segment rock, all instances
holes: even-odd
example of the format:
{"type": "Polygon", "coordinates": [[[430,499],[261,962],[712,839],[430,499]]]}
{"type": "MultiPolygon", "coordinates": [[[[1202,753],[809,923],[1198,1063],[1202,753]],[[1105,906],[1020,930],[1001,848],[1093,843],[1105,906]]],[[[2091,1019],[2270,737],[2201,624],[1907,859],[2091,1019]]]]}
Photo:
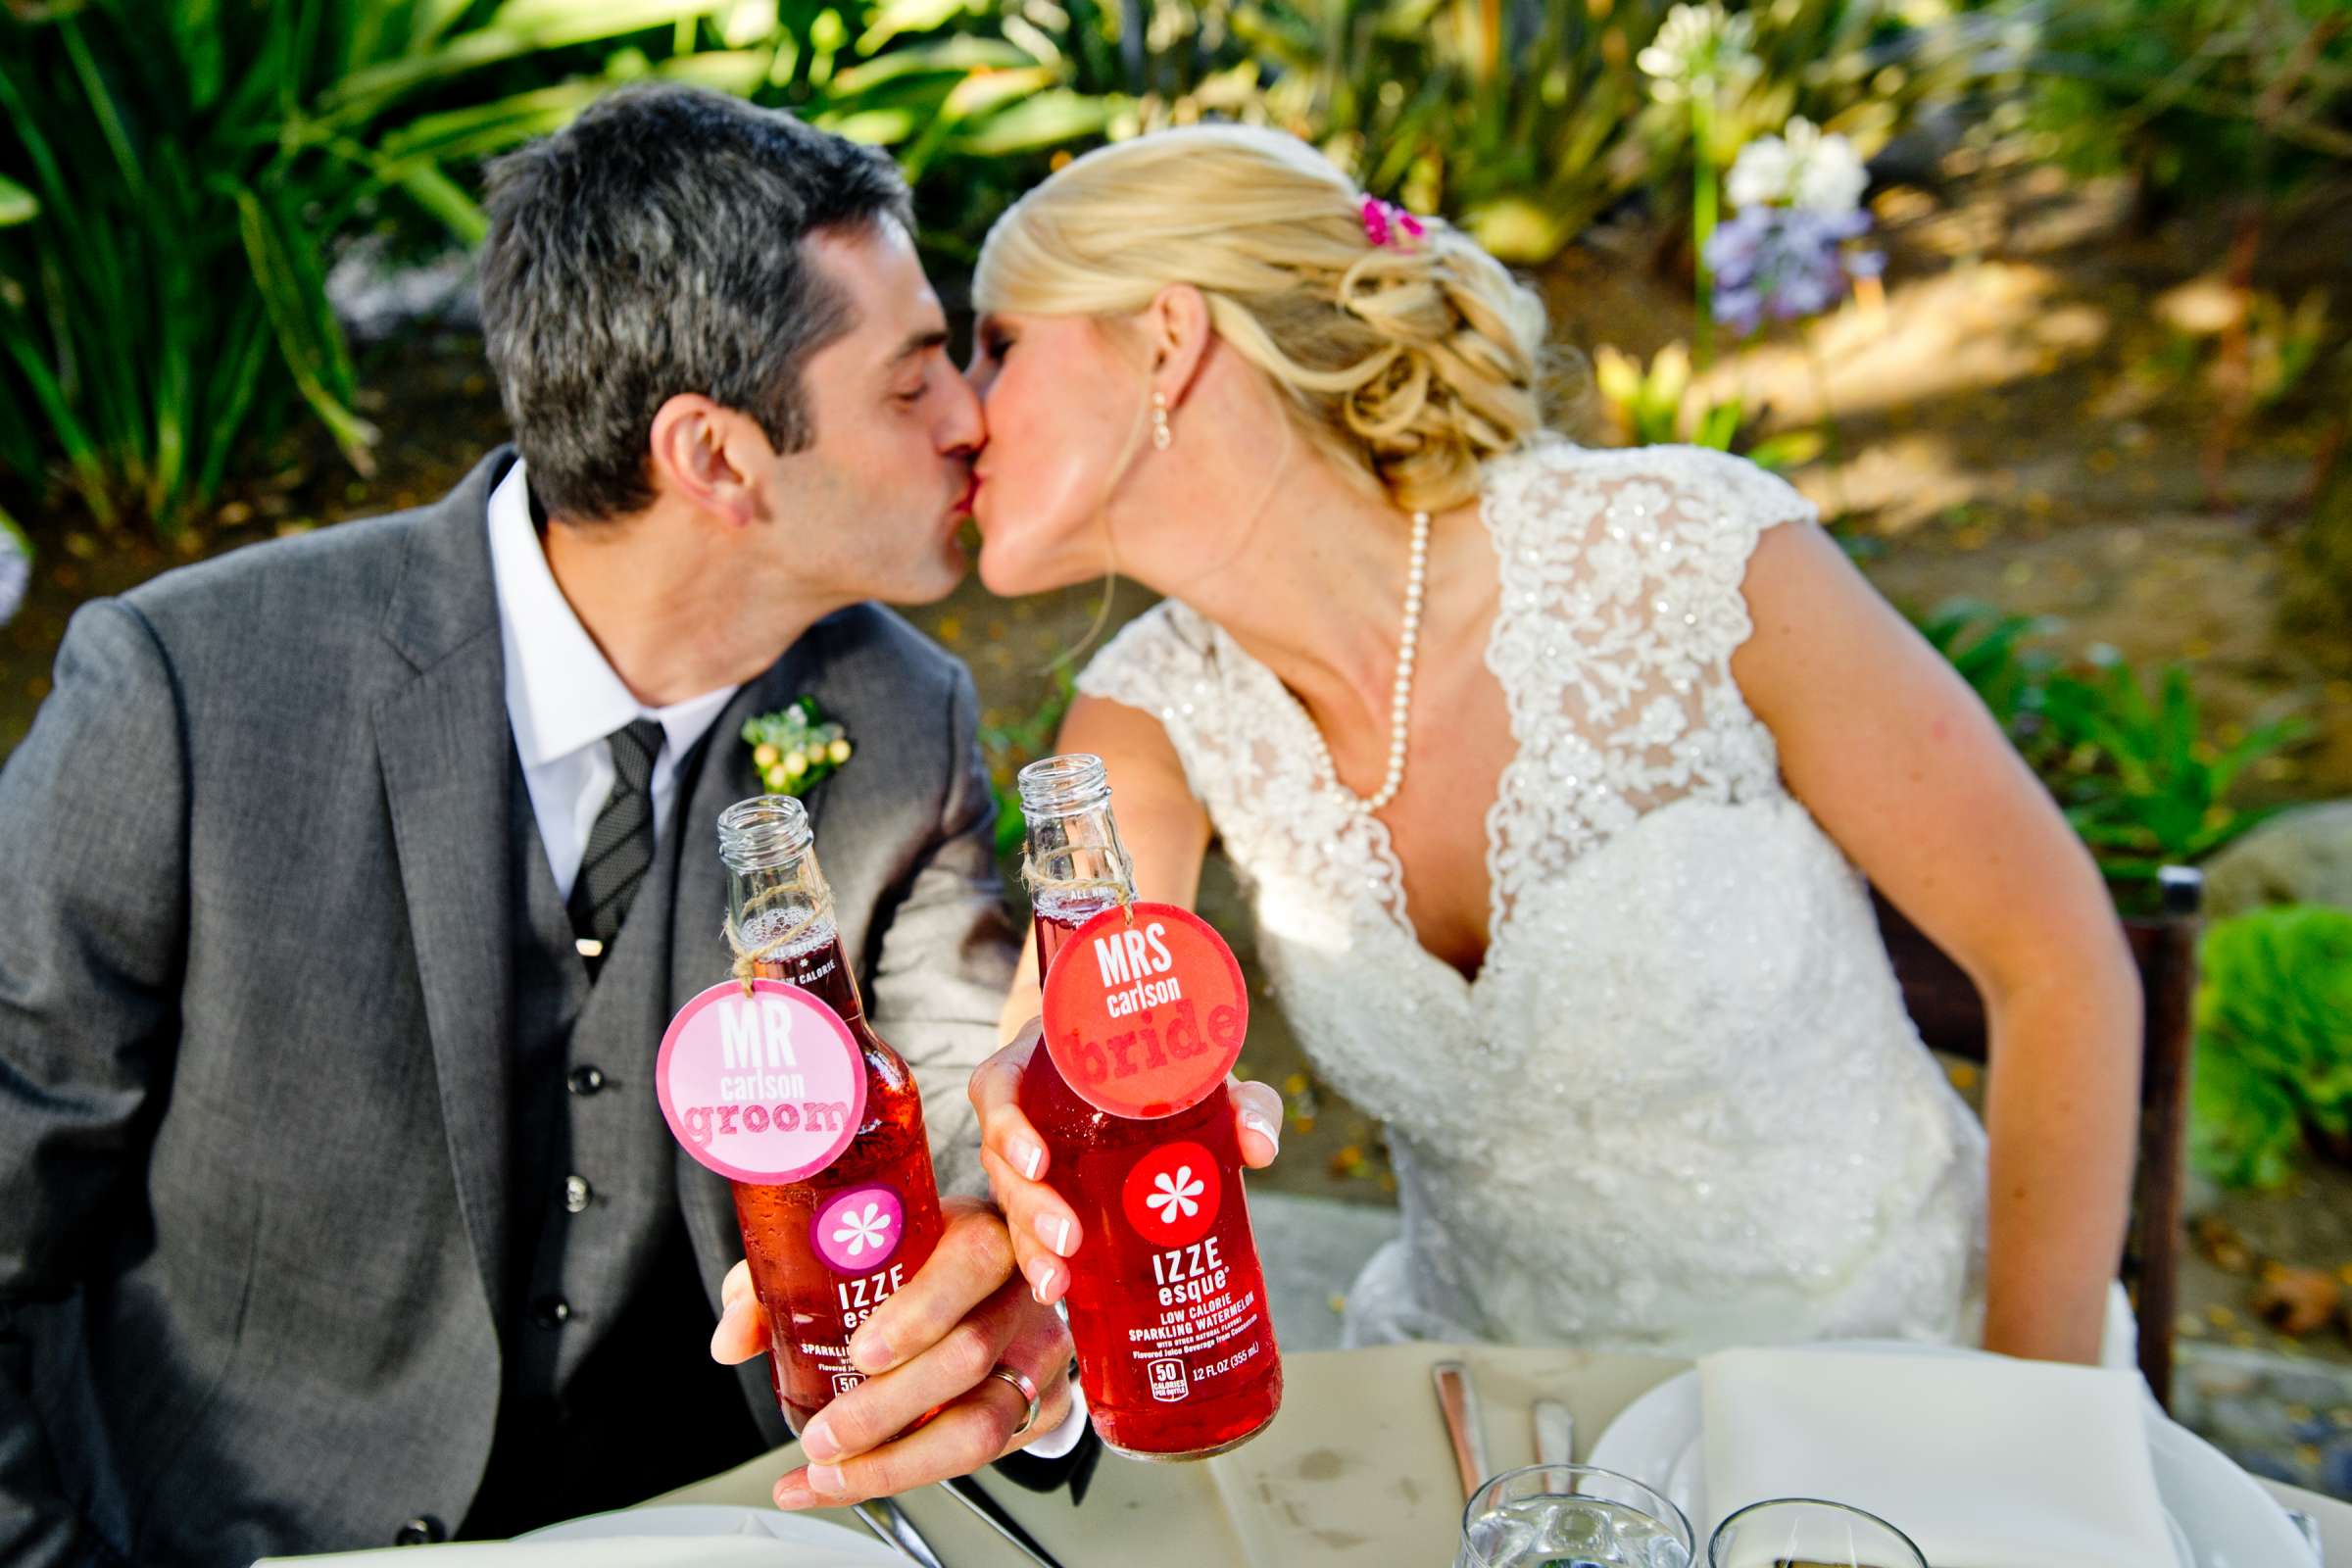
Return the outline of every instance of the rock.
{"type": "Polygon", "coordinates": [[[2342,1287],[2328,1272],[2275,1263],[2266,1267],[2251,1298],[2254,1311],[2280,1333],[2299,1337],[2313,1332],[2334,1317],[2341,1302],[2342,1287]]]}
{"type": "Polygon", "coordinates": [[[2320,804],[2281,813],[2205,861],[2206,909],[2210,918],[2223,918],[2266,906],[2287,904],[2326,904],[2352,909],[2352,799],[2320,804]]]}

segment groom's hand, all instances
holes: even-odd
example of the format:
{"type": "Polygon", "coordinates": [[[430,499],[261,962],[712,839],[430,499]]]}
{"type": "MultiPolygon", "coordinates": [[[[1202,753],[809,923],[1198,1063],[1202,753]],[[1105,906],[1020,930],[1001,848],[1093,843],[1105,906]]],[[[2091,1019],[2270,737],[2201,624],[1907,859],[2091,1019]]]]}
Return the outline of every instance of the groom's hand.
{"type": "MultiPolygon", "coordinates": [[[[981,1160],[1009,1230],[1011,1244],[1036,1301],[1051,1304],[1067,1293],[1070,1277],[1068,1258],[1084,1241],[1076,1215],[1046,1181],[1050,1159],[1044,1141],[1017,1105],[1018,1084],[1043,1032],[1034,1019],[1022,1033],[976,1070],[968,1091],[979,1117],[982,1139],[981,1160]]],[[[1277,1154],[1284,1108],[1280,1093],[1265,1083],[1230,1080],[1242,1159],[1252,1169],[1270,1165],[1277,1154]]]]}
{"type": "MultiPolygon", "coordinates": [[[[830,1402],[800,1435],[808,1464],[780,1478],[773,1494],[780,1509],[839,1506],[970,1473],[1056,1430],[1072,1409],[1067,1378],[1072,1344],[1058,1314],[1037,1302],[1014,1272],[1014,1256],[1004,1221],[995,1209],[973,1199],[942,1200],[945,1228],[940,1244],[918,1272],[878,1307],[849,1342],[851,1360],[867,1378],[830,1402]],[[1041,1393],[1039,1416],[1023,1431],[1027,1402],[1009,1381],[990,1375],[1000,1364],[1021,1371],[1041,1393]]],[[[724,1312],[710,1345],[714,1358],[732,1365],[768,1350],[767,1327],[744,1263],[737,1263],[722,1286],[724,1312]]]]}

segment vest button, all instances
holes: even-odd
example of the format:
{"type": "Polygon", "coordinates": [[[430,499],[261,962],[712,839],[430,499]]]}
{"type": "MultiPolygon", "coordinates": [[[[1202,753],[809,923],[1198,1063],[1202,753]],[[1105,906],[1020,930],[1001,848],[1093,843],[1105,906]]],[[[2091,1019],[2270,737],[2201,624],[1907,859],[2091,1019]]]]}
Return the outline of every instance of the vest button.
{"type": "Polygon", "coordinates": [[[566,1177],[564,1187],[564,1206],[567,1212],[577,1214],[587,1209],[593,1199],[593,1191],[586,1179],[575,1174],[566,1177]]]}
{"type": "Polygon", "coordinates": [[[606,1084],[606,1078],[600,1069],[592,1065],[585,1065],[573,1069],[568,1076],[568,1088],[574,1096],[591,1096],[602,1090],[606,1084]]]}
{"type": "Polygon", "coordinates": [[[445,1529],[437,1518],[427,1515],[421,1515],[410,1520],[397,1531],[393,1539],[394,1545],[416,1545],[441,1543],[445,1538],[445,1529]]]}
{"type": "Polygon", "coordinates": [[[532,1322],[542,1329],[553,1330],[563,1325],[571,1315],[571,1306],[563,1297],[554,1295],[538,1298],[530,1307],[532,1322]]]}

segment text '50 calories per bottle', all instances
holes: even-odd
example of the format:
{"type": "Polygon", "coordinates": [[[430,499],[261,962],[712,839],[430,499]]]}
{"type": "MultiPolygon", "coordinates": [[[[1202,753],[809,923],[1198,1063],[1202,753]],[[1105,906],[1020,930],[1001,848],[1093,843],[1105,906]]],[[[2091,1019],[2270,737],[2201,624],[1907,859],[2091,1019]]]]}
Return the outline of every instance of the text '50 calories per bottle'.
{"type": "Polygon", "coordinates": [[[1053,1186],[1079,1215],[1082,1236],[1066,1302],[1092,1421],[1106,1446],[1137,1459],[1190,1459],[1225,1452],[1263,1430],[1280,1406],[1282,1376],[1261,1269],[1248,1219],[1229,1076],[1247,1030],[1247,994],[1233,954],[1207,925],[1177,906],[1139,903],[1111,812],[1104,765],[1093,756],[1069,755],[1037,761],[1019,774],[1044,996],[1044,1037],[1020,1083],[1020,1105],[1049,1147],[1053,1186]]]}
{"type": "Polygon", "coordinates": [[[656,1073],[661,1103],[674,1135],[698,1161],[729,1178],[753,1286],[770,1327],[770,1373],[781,1408],[796,1434],[831,1399],[859,1381],[846,1348],[857,1327],[919,1269],[941,1238],[942,1221],[918,1090],[905,1061],[869,1028],[837,927],[832,897],[816,862],[809,821],[799,800],[770,795],[737,803],[718,818],[719,853],[730,874],[728,927],[738,975],[689,1001],[664,1036],[656,1073]]]}

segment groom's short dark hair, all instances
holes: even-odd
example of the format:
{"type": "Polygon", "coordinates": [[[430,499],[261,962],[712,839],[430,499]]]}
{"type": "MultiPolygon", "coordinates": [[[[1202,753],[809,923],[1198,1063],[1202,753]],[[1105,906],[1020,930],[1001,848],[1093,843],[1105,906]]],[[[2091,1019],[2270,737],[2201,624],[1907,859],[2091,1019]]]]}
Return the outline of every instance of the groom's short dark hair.
{"type": "Polygon", "coordinates": [[[815,436],[801,378],[808,357],[851,327],[851,309],[807,257],[802,242],[812,233],[892,219],[912,229],[906,184],[885,155],[723,94],[672,84],[626,87],[595,103],[566,128],[496,161],[487,172],[490,227],[481,262],[481,297],[488,356],[537,497],[553,514],[589,520],[629,514],[654,499],[647,467],[650,422],[669,396],[695,391],[757,418],[778,452],[804,451],[815,436]]]}

